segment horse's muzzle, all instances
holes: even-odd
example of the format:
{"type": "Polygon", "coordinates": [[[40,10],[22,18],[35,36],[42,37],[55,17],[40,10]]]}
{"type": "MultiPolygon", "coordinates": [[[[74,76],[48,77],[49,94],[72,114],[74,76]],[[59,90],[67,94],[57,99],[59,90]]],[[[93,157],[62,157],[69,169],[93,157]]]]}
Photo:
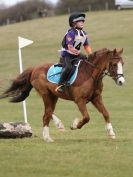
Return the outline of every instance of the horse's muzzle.
{"type": "Polygon", "coordinates": [[[124,84],[125,80],[124,76],[122,75],[118,77],[116,81],[117,85],[122,86],[124,84]]]}

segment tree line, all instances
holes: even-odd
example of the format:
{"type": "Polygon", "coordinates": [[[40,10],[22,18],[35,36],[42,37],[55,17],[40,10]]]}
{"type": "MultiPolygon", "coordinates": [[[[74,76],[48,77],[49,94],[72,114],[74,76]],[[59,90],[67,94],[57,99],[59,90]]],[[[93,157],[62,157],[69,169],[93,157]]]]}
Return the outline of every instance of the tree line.
{"type": "Polygon", "coordinates": [[[44,2],[46,1],[38,0],[27,0],[29,1],[20,2],[22,3],[17,3],[16,5],[9,7],[1,8],[0,11],[0,25],[5,25],[5,24],[18,22],[33,19],[39,17],[47,16],[47,12],[53,9],[53,6],[51,4],[44,2]]]}
{"type": "Polygon", "coordinates": [[[115,4],[114,0],[66,0],[68,1],[64,0],[59,0],[59,1],[56,7],[56,13],[59,14],[70,12],[77,11],[92,11],[99,10],[103,10],[107,9],[105,10],[113,9],[115,8],[115,4]]]}
{"type": "Polygon", "coordinates": [[[0,25],[4,25],[6,24],[18,22],[27,20],[40,17],[45,17],[53,15],[63,14],[70,13],[74,11],[80,11],[84,12],[86,11],[103,10],[107,9],[107,10],[116,8],[115,7],[114,2],[114,0],[58,0],[58,2],[56,5],[52,5],[51,3],[46,0],[30,0],[19,3],[16,4],[16,5],[6,8],[6,7],[1,5],[1,7],[5,7],[4,8],[0,8],[0,25]]]}

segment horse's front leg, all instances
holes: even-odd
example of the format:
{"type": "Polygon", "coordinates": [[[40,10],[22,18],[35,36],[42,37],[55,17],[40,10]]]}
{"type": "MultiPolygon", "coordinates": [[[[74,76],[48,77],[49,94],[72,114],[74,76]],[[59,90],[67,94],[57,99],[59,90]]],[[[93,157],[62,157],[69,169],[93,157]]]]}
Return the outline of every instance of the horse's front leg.
{"type": "Polygon", "coordinates": [[[53,140],[50,136],[49,129],[49,125],[51,118],[52,120],[53,114],[57,100],[57,98],[53,96],[53,97],[49,95],[50,96],[44,95],[43,98],[44,103],[45,107],[45,113],[43,117],[43,137],[46,142],[53,142],[53,140]]]}
{"type": "Polygon", "coordinates": [[[92,101],[93,104],[97,109],[100,113],[102,113],[103,116],[106,124],[105,126],[107,133],[107,134],[110,138],[115,139],[115,134],[111,123],[109,114],[104,105],[102,99],[101,95],[98,95],[94,97],[92,101]]]}
{"type": "Polygon", "coordinates": [[[86,100],[82,99],[81,100],[77,102],[77,105],[82,115],[83,116],[81,120],[79,122],[76,118],[76,121],[75,119],[71,126],[71,128],[72,130],[77,129],[83,128],[82,127],[83,125],[89,122],[90,118],[87,110],[86,104],[86,100]]]}
{"type": "Polygon", "coordinates": [[[43,135],[44,141],[49,142],[53,142],[54,140],[50,137],[49,128],[49,124],[51,117],[52,119],[52,114],[50,109],[47,113],[47,109],[43,117],[43,135]]]}

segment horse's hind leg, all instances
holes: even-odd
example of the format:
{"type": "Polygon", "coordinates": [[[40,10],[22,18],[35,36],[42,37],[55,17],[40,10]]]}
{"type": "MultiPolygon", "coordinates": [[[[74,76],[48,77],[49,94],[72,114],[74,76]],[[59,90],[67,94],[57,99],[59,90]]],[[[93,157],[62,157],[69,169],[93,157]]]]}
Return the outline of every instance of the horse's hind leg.
{"type": "Polygon", "coordinates": [[[52,118],[55,125],[60,131],[65,131],[65,128],[61,120],[54,114],[52,114],[52,118]]]}
{"type": "Polygon", "coordinates": [[[75,120],[71,126],[71,128],[72,130],[77,129],[83,128],[82,127],[83,125],[89,122],[90,118],[87,110],[86,104],[86,100],[82,99],[78,101],[77,104],[80,111],[83,117],[82,118],[80,121],[76,120],[75,120]]]}
{"type": "Polygon", "coordinates": [[[115,139],[115,133],[114,133],[112,125],[110,119],[109,114],[106,109],[103,103],[101,95],[97,95],[92,101],[93,104],[97,109],[100,113],[102,113],[103,116],[106,124],[105,126],[107,133],[107,134],[110,138],[115,139]]]}
{"type": "Polygon", "coordinates": [[[44,103],[45,107],[45,113],[43,117],[43,128],[44,126],[43,131],[43,137],[46,142],[53,142],[53,140],[50,136],[49,129],[49,123],[52,118],[52,117],[55,107],[57,101],[57,97],[51,95],[47,96],[49,95],[44,95],[43,98],[44,103]]]}

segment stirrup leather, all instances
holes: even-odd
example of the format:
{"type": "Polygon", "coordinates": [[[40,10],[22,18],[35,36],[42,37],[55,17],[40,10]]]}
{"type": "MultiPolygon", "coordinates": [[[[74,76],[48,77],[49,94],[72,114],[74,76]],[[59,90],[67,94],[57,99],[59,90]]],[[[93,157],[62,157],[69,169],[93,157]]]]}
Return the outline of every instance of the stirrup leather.
{"type": "Polygon", "coordinates": [[[64,87],[64,84],[62,84],[58,86],[58,87],[54,90],[58,92],[61,87],[64,87]]]}

